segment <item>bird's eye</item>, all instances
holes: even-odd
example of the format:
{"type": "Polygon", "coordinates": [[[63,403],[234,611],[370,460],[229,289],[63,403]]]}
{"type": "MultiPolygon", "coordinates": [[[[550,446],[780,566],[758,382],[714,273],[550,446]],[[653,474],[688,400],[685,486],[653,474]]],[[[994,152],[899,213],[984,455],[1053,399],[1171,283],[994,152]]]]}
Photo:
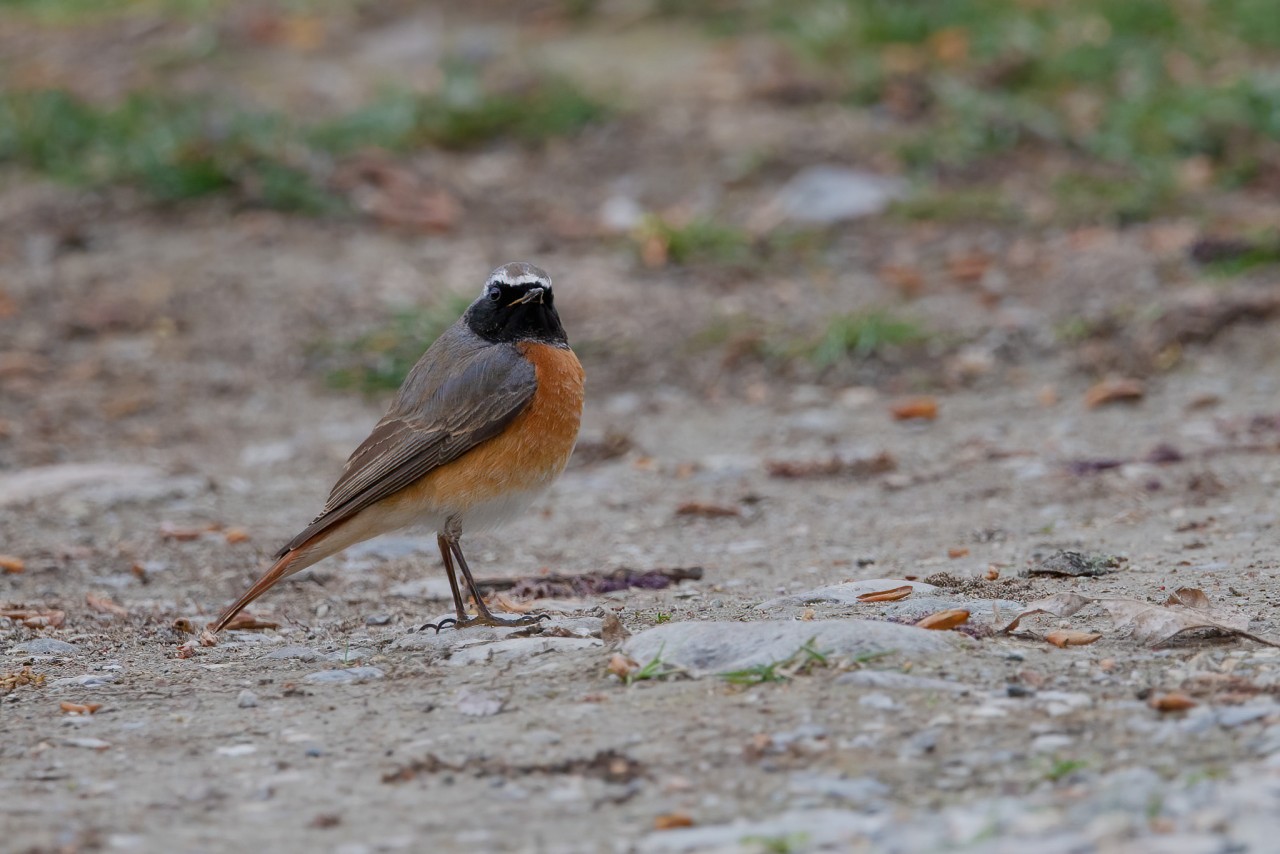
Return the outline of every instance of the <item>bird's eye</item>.
{"type": "Polygon", "coordinates": [[[490,301],[495,302],[499,301],[501,297],[501,293],[499,288],[495,286],[488,289],[487,293],[487,297],[490,301]]]}

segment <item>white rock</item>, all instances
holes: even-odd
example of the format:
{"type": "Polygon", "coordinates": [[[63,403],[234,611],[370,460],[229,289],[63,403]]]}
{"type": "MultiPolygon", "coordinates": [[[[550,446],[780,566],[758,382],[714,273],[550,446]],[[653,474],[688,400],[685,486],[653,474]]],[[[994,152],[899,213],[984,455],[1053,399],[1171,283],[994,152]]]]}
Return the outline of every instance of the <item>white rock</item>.
{"type": "Polygon", "coordinates": [[[774,201],[774,206],[784,218],[803,223],[832,223],[877,214],[886,209],[890,202],[905,195],[907,185],[901,180],[847,167],[828,165],[808,166],[791,178],[780,191],[774,201]]]}

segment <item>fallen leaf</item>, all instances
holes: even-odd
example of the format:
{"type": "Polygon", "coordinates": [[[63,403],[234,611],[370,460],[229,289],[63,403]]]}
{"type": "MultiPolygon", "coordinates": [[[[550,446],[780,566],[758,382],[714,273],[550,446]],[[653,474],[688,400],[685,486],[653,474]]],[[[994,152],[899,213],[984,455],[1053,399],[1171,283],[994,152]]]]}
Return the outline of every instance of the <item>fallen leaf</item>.
{"type": "Polygon", "coordinates": [[[909,597],[912,593],[914,588],[910,585],[904,585],[894,588],[861,594],[856,598],[860,601],[867,602],[877,602],[898,601],[909,597]]]}
{"type": "Polygon", "coordinates": [[[882,281],[896,288],[907,298],[917,297],[924,289],[924,278],[918,268],[912,266],[888,264],[879,268],[878,275],[882,281]]]}
{"type": "Polygon", "coordinates": [[[1131,637],[1138,642],[1155,646],[1169,641],[1182,632],[1200,629],[1214,629],[1233,635],[1242,636],[1271,647],[1280,647],[1280,643],[1248,633],[1249,618],[1245,614],[1201,607],[1188,607],[1184,605],[1156,605],[1138,600],[1122,598],[1103,598],[1096,601],[1108,610],[1117,627],[1131,629],[1131,637]]]}
{"type": "Polygon", "coordinates": [[[1084,400],[1086,407],[1092,409],[1107,404],[1118,402],[1132,402],[1142,399],[1145,394],[1145,388],[1142,382],[1135,379],[1119,378],[1110,378],[1101,381],[1093,386],[1086,392],[1084,400]]]}
{"type": "Polygon", "coordinates": [[[1059,593],[1028,603],[1022,612],[1003,628],[998,631],[1002,633],[1007,633],[1016,629],[1023,618],[1036,614],[1045,613],[1060,617],[1069,617],[1093,602],[1091,598],[1072,593],[1059,593]]]}
{"type": "Polygon", "coordinates": [[[29,665],[24,665],[20,671],[0,675],[0,696],[9,693],[19,686],[28,685],[43,686],[46,679],[45,675],[35,673],[29,665]]]}
{"type": "Polygon", "coordinates": [[[607,646],[615,646],[620,644],[632,635],[622,623],[616,613],[608,611],[602,619],[601,638],[607,646]]]}
{"type": "Polygon", "coordinates": [[[24,572],[25,568],[25,563],[21,558],[10,555],[0,555],[0,570],[8,574],[18,574],[24,572]]]}
{"type": "Polygon", "coordinates": [[[1091,644],[1102,637],[1101,633],[1094,633],[1071,630],[1056,630],[1044,636],[1046,641],[1058,647],[1063,648],[1070,646],[1082,646],[1091,644]]]}
{"type": "Polygon", "coordinates": [[[971,553],[968,547],[953,547],[948,550],[948,557],[952,559],[957,559],[966,557],[971,553]]]}
{"type": "Polygon", "coordinates": [[[229,630],[263,630],[279,628],[280,624],[277,621],[256,617],[241,611],[224,627],[229,630]]]}
{"type": "Polygon", "coordinates": [[[691,816],[686,813],[677,811],[677,812],[668,813],[657,816],[654,821],[654,826],[656,830],[667,830],[679,828],[686,828],[694,826],[694,822],[691,816]]]}
{"type": "Polygon", "coordinates": [[[59,628],[65,623],[65,612],[61,610],[41,609],[14,608],[6,610],[0,610],[0,616],[20,623],[29,628],[59,628]]]}
{"type": "Polygon", "coordinates": [[[1170,693],[1152,696],[1148,703],[1150,707],[1162,713],[1185,711],[1198,705],[1196,701],[1185,694],[1178,692],[1170,693]]]}
{"type": "Polygon", "coordinates": [[[980,251],[974,251],[950,257],[947,262],[947,269],[952,278],[961,283],[975,283],[981,280],[991,265],[992,256],[980,251]]]}
{"type": "Polygon", "coordinates": [[[918,621],[914,625],[921,628],[939,630],[949,630],[967,622],[971,612],[963,609],[949,609],[926,616],[918,621]]]}
{"type": "Polygon", "coordinates": [[[62,701],[60,704],[61,711],[68,714],[75,714],[82,715],[93,714],[101,708],[101,704],[97,703],[92,703],[80,704],[67,701],[62,701]]]}
{"type": "Polygon", "coordinates": [[[909,420],[913,419],[932,420],[938,416],[939,406],[937,399],[931,396],[921,396],[900,401],[890,406],[890,413],[895,420],[909,420]]]}
{"type": "Polygon", "coordinates": [[[994,566],[989,566],[984,574],[984,579],[988,581],[994,581],[1000,578],[1000,572],[998,568],[994,566]]]}
{"type": "Polygon", "coordinates": [[[736,507],[696,501],[689,501],[678,506],[675,512],[677,516],[698,516],[715,518],[720,517],[737,517],[741,515],[741,511],[736,507]]]}
{"type": "Polygon", "coordinates": [[[245,542],[250,539],[250,534],[245,529],[237,527],[228,528],[224,535],[225,541],[229,544],[237,544],[245,542]]]}
{"type": "Polygon", "coordinates": [[[764,463],[767,471],[771,477],[793,479],[839,476],[866,477],[895,471],[897,467],[896,458],[886,450],[871,456],[846,460],[837,455],[824,460],[804,461],[769,460],[764,463]]]}
{"type": "Polygon", "coordinates": [[[105,596],[101,596],[93,593],[88,593],[85,598],[87,606],[97,612],[109,614],[120,617],[128,617],[129,613],[127,609],[111,600],[105,596]]]}
{"type": "Polygon", "coordinates": [[[1185,607],[1207,611],[1211,609],[1211,604],[1206,594],[1200,589],[1185,587],[1180,587],[1166,599],[1165,605],[1180,605],[1185,607]]]}
{"type": "Polygon", "coordinates": [[[181,542],[197,540],[210,529],[206,527],[182,527],[173,525],[169,523],[163,523],[160,528],[161,539],[181,542]]]}

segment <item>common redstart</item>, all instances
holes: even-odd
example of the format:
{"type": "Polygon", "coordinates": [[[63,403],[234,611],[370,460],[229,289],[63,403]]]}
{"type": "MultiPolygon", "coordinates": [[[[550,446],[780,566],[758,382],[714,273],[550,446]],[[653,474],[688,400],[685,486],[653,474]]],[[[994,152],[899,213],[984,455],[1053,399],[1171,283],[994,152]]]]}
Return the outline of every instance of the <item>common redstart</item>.
{"type": "Polygon", "coordinates": [[[221,631],[237,613],[283,579],[354,544],[412,524],[425,523],[435,528],[457,615],[437,625],[527,625],[539,617],[498,618],[488,611],[459,544],[463,533],[486,530],[515,516],[562,473],[576,443],[584,397],[584,372],[569,343],[554,304],[551,279],[534,265],[517,261],[498,268],[490,275],[479,298],[429,347],[405,379],[387,413],[348,460],[319,515],[275,556],[275,564],[219,618],[212,630],[221,631]],[[469,617],[455,571],[455,562],[479,613],[469,617]]]}

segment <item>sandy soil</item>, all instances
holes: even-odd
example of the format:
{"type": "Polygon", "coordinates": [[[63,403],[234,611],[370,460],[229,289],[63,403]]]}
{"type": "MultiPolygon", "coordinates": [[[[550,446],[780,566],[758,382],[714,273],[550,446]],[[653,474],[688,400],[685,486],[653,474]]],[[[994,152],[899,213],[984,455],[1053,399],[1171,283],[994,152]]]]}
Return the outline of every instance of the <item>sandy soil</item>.
{"type": "MultiPolygon", "coordinates": [[[[594,619],[613,613],[636,636],[662,623],[796,619],[762,601],[864,578],[929,578],[955,600],[1029,600],[1064,592],[1161,602],[1185,585],[1246,616],[1251,634],[1280,639],[1273,491],[1280,474],[1275,416],[1280,347],[1268,325],[1227,325],[1208,344],[1178,338],[1178,365],[1148,377],[1141,400],[1086,408],[1092,365],[1134,366],[1147,319],[1202,292],[1182,258],[1191,226],[1169,221],[1121,232],[1028,233],[959,225],[942,230],[875,220],[840,227],[820,257],[801,267],[742,271],[643,268],[626,238],[566,238],[555,214],[589,219],[620,179],[647,188],[656,207],[719,184],[702,170],[780,135],[793,118],[782,108],[751,108],[722,94],[665,101],[632,123],[633,155],[619,163],[615,127],[555,147],[424,157],[423,174],[448,176],[466,211],[452,233],[424,238],[352,222],[318,222],[209,203],[160,212],[122,192],[88,195],[8,173],[0,191],[0,290],[15,307],[0,323],[0,553],[20,557],[24,571],[0,575],[0,597],[11,606],[65,611],[56,630],[0,620],[0,673],[37,676],[0,696],[0,848],[11,851],[421,850],[427,843],[446,851],[946,850],[1261,851],[1280,825],[1280,653],[1258,642],[1197,632],[1156,649],[1131,637],[1096,606],[1069,618],[1031,617],[1010,637],[989,630],[943,654],[841,659],[780,681],[745,687],[715,675],[620,681],[594,619]],[[511,639],[480,629],[423,636],[415,628],[449,610],[431,533],[412,531],[358,548],[273,591],[254,612],[279,628],[232,633],[182,659],[176,619],[201,626],[260,572],[268,555],[311,518],[346,456],[377,418],[384,402],[326,388],[314,360],[316,341],[351,340],[396,307],[475,290],[494,264],[525,257],[553,271],[564,321],[590,376],[581,458],[522,521],[469,544],[473,568],[489,579],[701,566],[701,580],[542,604],[556,615],[545,632],[511,639]],[[747,313],[799,330],[830,313],[900,298],[873,271],[903,252],[926,269],[974,248],[995,258],[997,294],[938,278],[909,308],[940,335],[927,354],[907,364],[784,373],[689,340],[712,324],[747,313]],[[1126,557],[1114,573],[1082,579],[1025,575],[1061,548],[1126,557]],[[769,462],[870,458],[884,452],[892,470],[790,479],[770,475],[769,462]],[[1131,328],[1076,349],[1052,330],[1111,311],[1130,311],[1131,328]],[[936,420],[895,421],[891,404],[921,388],[939,400],[936,420]],[[1102,633],[1089,646],[1056,648],[1042,636],[1059,627],[1102,633]],[[949,681],[910,686],[845,679],[868,670],[949,681]],[[1162,713],[1149,702],[1175,691],[1195,705],[1162,713]],[[489,199],[494,183],[515,186],[504,214],[489,199]],[[620,456],[598,453],[609,434],[630,439],[620,456]],[[61,703],[102,704],[94,714],[65,714],[61,703]],[[124,616],[93,608],[86,596],[117,602],[124,616]],[[694,501],[725,515],[679,512],[694,501]]],[[[815,107],[812,136],[786,156],[802,162],[833,156],[849,127],[815,107]]],[[[813,606],[818,618],[884,617],[878,605],[813,606]]],[[[738,200],[745,210],[777,188],[768,172],[738,200]]],[[[1211,304],[1258,292],[1256,281],[1212,290],[1211,304]]]]}

